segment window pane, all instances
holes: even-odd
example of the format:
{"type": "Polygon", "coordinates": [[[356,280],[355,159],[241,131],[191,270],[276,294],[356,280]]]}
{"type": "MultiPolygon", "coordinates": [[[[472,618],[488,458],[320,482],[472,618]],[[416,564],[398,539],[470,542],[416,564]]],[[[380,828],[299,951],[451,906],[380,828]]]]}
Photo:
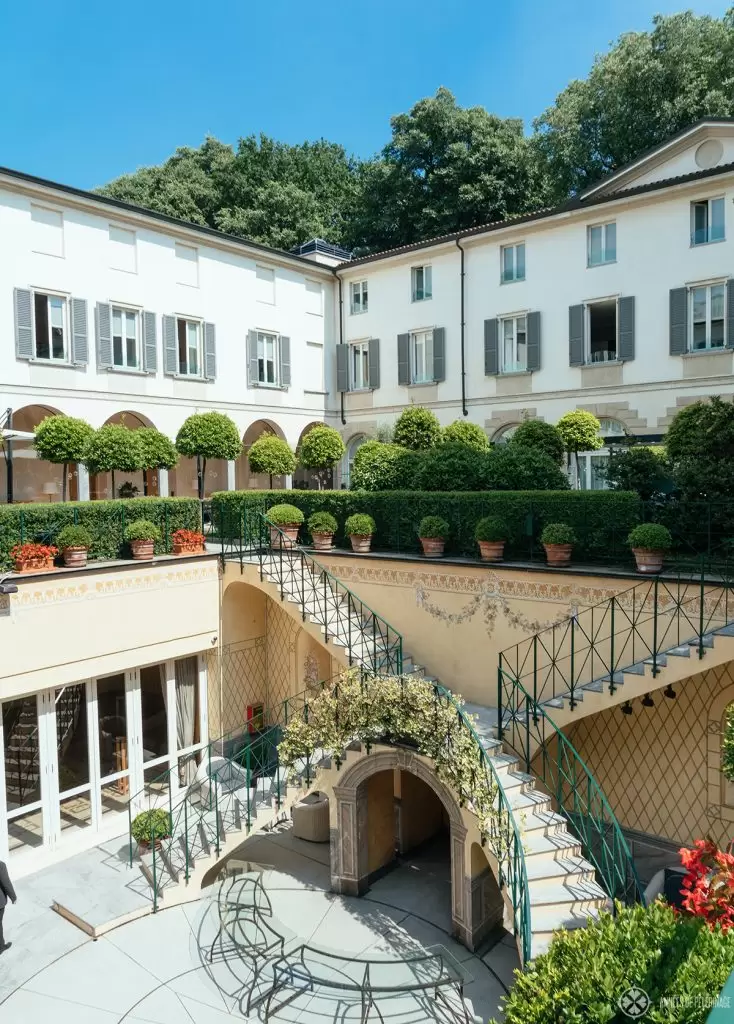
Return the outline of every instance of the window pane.
{"type": "Polygon", "coordinates": [[[46,359],[50,358],[49,328],[48,318],[49,314],[48,307],[48,300],[46,295],[35,293],[34,298],[35,330],[36,350],[36,357],[40,359],[46,359]]]}
{"type": "Polygon", "coordinates": [[[698,203],[694,205],[694,229],[693,233],[694,237],[694,244],[700,244],[705,243],[708,239],[707,223],[708,221],[708,210],[707,203],[698,203]]]}
{"type": "Polygon", "coordinates": [[[186,327],[186,321],[179,319],[177,322],[178,346],[179,369],[179,373],[185,375],[187,371],[186,327]]]}
{"type": "Polygon", "coordinates": [[[602,259],[602,229],[600,225],[589,229],[589,261],[592,265],[600,263],[602,259]]]}
{"type": "Polygon", "coordinates": [[[513,248],[508,246],[502,249],[503,262],[502,273],[503,281],[510,281],[514,279],[514,269],[513,248]]]}
{"type": "Polygon", "coordinates": [[[121,310],[113,308],[112,315],[112,329],[113,335],[122,335],[122,315],[121,310]]]}
{"type": "Polygon", "coordinates": [[[514,361],[514,326],[513,321],[509,319],[502,321],[503,329],[502,366],[503,370],[507,372],[512,372],[514,361]]]}
{"type": "Polygon", "coordinates": [[[198,324],[187,322],[188,351],[188,371],[190,375],[198,375],[198,324]]]}
{"type": "Polygon", "coordinates": [[[432,295],[432,269],[431,266],[424,268],[424,296],[429,299],[432,295]]]}
{"type": "Polygon", "coordinates": [[[605,261],[612,261],[616,260],[616,223],[611,223],[606,226],[606,230],[605,261]]]}
{"type": "Polygon", "coordinates": [[[724,297],[725,293],[724,284],[711,286],[711,319],[722,319],[724,315],[724,297]]]}
{"type": "Polygon", "coordinates": [[[57,297],[49,297],[51,329],[51,338],[52,358],[60,360],[64,358],[64,328],[63,324],[65,303],[64,300],[57,297]]]}
{"type": "Polygon", "coordinates": [[[706,323],[705,322],[696,322],[693,326],[693,347],[695,351],[706,347],[706,323]]]}
{"type": "Polygon", "coordinates": [[[706,288],[695,288],[693,291],[693,321],[705,321],[706,317],[706,288]]]}
{"type": "Polygon", "coordinates": [[[710,241],[722,240],[725,236],[724,227],[725,208],[723,198],[718,198],[711,201],[710,206],[710,241]]]}
{"type": "Polygon", "coordinates": [[[525,276],[525,247],[524,243],[519,245],[515,248],[516,260],[516,269],[515,276],[516,280],[524,280],[525,276]]]}
{"type": "Polygon", "coordinates": [[[711,337],[710,344],[712,348],[724,347],[724,323],[723,318],[719,320],[712,320],[711,327],[711,337]]]}

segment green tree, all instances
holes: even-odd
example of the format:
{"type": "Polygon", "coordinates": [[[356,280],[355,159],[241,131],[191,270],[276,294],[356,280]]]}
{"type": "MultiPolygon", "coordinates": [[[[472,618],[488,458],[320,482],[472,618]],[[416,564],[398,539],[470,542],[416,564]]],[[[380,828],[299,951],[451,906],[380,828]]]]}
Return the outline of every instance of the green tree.
{"type": "Polygon", "coordinates": [[[578,481],[579,473],[578,453],[583,452],[597,450],[603,446],[603,439],[599,436],[600,424],[596,416],[585,410],[572,410],[561,417],[557,425],[557,429],[562,440],[566,452],[574,457],[578,481]]]}
{"type": "Polygon", "coordinates": [[[645,502],[671,489],[672,484],[670,471],[664,447],[639,444],[628,447],[612,449],[604,475],[612,490],[636,491],[645,502]]]}
{"type": "Polygon", "coordinates": [[[40,458],[51,463],[62,465],[62,500],[66,501],[68,482],[68,468],[70,464],[83,462],[87,446],[94,430],[85,420],[62,415],[54,415],[44,419],[35,429],[34,446],[40,458]]]}
{"type": "Polygon", "coordinates": [[[316,472],[319,482],[319,489],[323,489],[328,472],[334,468],[344,455],[345,447],[342,437],[335,428],[324,425],[316,425],[309,430],[300,442],[298,453],[298,460],[303,467],[316,472]]]}
{"type": "Polygon", "coordinates": [[[95,431],[89,439],[83,460],[91,474],[110,472],[112,483],[112,495],[115,496],[115,471],[134,472],[143,469],[143,453],[138,436],[140,431],[130,429],[120,424],[107,424],[95,431]]]}
{"type": "Polygon", "coordinates": [[[544,452],[559,466],[563,461],[565,451],[564,442],[557,427],[552,424],[536,419],[529,419],[522,422],[513,433],[510,439],[509,444],[515,447],[523,447],[532,448],[544,452]]]}
{"type": "Polygon", "coordinates": [[[385,443],[375,440],[369,440],[359,447],[355,454],[350,480],[350,489],[375,491],[392,490],[405,485],[406,470],[404,462],[417,454],[393,443],[385,443]]]}
{"type": "Polygon", "coordinates": [[[296,456],[285,440],[273,434],[263,433],[250,447],[247,455],[250,470],[254,473],[268,475],[270,489],[273,489],[273,476],[288,476],[296,470],[296,456]]]}
{"type": "Polygon", "coordinates": [[[203,499],[205,491],[205,477],[207,460],[213,459],[236,460],[242,452],[242,443],[236,425],[226,414],[215,412],[192,414],[184,422],[178,432],[176,439],[176,447],[181,454],[187,457],[196,458],[197,466],[198,496],[203,499]]]}
{"type": "Polygon", "coordinates": [[[454,421],[443,430],[443,438],[444,442],[455,441],[473,447],[480,451],[488,451],[490,446],[488,438],[484,430],[478,425],[467,420],[463,419],[454,421]]]}
{"type": "Polygon", "coordinates": [[[569,486],[567,476],[547,454],[537,449],[506,444],[495,446],[486,457],[484,461],[481,485],[483,489],[520,491],[529,490],[546,490],[550,491],[567,490],[569,486]]]}
{"type": "Polygon", "coordinates": [[[421,453],[421,457],[411,484],[416,490],[429,491],[469,491],[481,489],[486,471],[486,461],[489,457],[489,450],[481,451],[475,446],[458,441],[449,441],[421,453]]]}
{"type": "Polygon", "coordinates": [[[440,443],[442,435],[438,419],[432,411],[423,407],[411,405],[404,409],[396,421],[393,434],[394,443],[405,448],[417,451],[429,449],[440,443]]]}

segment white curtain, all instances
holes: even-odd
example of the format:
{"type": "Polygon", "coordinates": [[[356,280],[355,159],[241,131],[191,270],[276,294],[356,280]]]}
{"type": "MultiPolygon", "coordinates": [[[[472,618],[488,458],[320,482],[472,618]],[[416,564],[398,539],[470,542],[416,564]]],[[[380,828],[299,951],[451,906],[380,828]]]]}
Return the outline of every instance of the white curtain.
{"type": "MultiPolygon", "coordinates": [[[[195,656],[175,661],[176,707],[176,729],[178,750],[184,749],[193,745],[195,741],[196,711],[196,688],[198,684],[198,660],[195,656]]],[[[188,785],[193,782],[196,774],[196,759],[190,754],[179,768],[179,780],[182,785],[188,785]]]]}

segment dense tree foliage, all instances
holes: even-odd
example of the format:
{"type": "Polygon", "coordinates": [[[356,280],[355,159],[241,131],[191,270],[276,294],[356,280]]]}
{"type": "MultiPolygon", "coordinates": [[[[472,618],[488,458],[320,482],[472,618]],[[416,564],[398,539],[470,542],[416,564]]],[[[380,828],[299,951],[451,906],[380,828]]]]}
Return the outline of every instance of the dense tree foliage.
{"type": "Polygon", "coordinates": [[[563,461],[565,450],[564,442],[558,429],[555,425],[536,419],[528,419],[519,425],[511,437],[509,443],[513,446],[518,447],[533,448],[546,454],[559,466],[563,461]]]}
{"type": "Polygon", "coordinates": [[[298,451],[298,460],[301,466],[316,472],[320,489],[326,486],[327,474],[338,464],[345,452],[345,447],[342,437],[335,428],[324,425],[316,425],[310,429],[302,439],[298,451]]]}
{"type": "Polygon", "coordinates": [[[670,469],[664,448],[640,444],[611,450],[609,460],[605,471],[605,475],[611,489],[637,492],[643,500],[647,501],[671,489],[670,469]]]}
{"type": "Polygon", "coordinates": [[[436,415],[430,410],[420,406],[411,405],[405,408],[401,413],[395,423],[393,434],[394,443],[408,449],[416,451],[427,450],[441,443],[442,436],[440,426],[436,415]]]}
{"type": "Polygon", "coordinates": [[[242,444],[237,427],[230,417],[224,413],[212,412],[193,414],[186,419],[179,430],[176,439],[176,447],[182,455],[197,459],[198,496],[204,498],[206,463],[208,459],[236,460],[241,453],[242,444]]]}
{"type": "Polygon", "coordinates": [[[457,441],[476,448],[481,451],[487,451],[490,447],[488,438],[486,433],[479,425],[464,419],[454,421],[443,430],[443,441],[457,441]]]}
{"type": "Polygon", "coordinates": [[[248,463],[252,473],[268,475],[271,489],[273,485],[273,477],[281,476],[285,477],[293,473],[296,468],[296,456],[286,441],[273,434],[263,433],[250,447],[248,453],[248,463]]]}
{"type": "Polygon", "coordinates": [[[62,465],[62,500],[66,501],[68,481],[68,468],[70,463],[78,463],[83,461],[88,443],[94,432],[93,428],[84,420],[64,415],[54,415],[46,418],[35,428],[34,445],[40,458],[49,462],[62,465]]]}

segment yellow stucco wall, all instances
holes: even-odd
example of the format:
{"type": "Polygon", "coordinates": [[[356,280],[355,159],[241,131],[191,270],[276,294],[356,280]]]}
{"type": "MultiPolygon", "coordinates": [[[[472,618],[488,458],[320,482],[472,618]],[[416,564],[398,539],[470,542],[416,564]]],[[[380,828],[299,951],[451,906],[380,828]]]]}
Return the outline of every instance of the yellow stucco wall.
{"type": "Polygon", "coordinates": [[[368,832],[368,851],[367,856],[368,870],[370,874],[394,860],[395,848],[394,774],[393,770],[379,772],[371,777],[365,782],[369,825],[368,832]]]}

